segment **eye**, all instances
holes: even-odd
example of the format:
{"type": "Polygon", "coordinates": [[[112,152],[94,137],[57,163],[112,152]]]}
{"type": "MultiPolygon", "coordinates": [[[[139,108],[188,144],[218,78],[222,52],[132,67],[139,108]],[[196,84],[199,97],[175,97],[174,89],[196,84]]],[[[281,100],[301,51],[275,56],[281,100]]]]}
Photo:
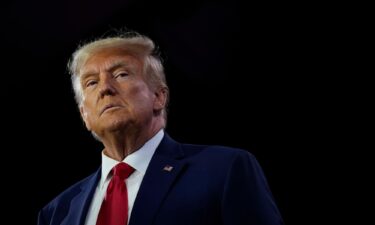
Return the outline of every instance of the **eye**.
{"type": "Polygon", "coordinates": [[[129,74],[129,73],[122,71],[124,72],[120,72],[116,74],[115,75],[114,77],[117,78],[115,79],[127,77],[129,74]]]}
{"type": "Polygon", "coordinates": [[[97,84],[97,81],[95,80],[91,80],[87,81],[85,86],[88,87],[92,86],[97,84]]]}

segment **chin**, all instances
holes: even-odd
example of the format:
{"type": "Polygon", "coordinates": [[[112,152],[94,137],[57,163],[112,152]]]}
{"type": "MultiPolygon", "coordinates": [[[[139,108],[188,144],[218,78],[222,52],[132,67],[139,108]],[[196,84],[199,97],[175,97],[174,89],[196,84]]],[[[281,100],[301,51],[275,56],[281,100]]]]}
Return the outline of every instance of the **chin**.
{"type": "Polygon", "coordinates": [[[114,120],[110,122],[108,121],[109,122],[105,125],[104,130],[110,131],[110,132],[123,130],[125,128],[130,124],[129,120],[125,119],[117,119],[119,120],[114,120]]]}

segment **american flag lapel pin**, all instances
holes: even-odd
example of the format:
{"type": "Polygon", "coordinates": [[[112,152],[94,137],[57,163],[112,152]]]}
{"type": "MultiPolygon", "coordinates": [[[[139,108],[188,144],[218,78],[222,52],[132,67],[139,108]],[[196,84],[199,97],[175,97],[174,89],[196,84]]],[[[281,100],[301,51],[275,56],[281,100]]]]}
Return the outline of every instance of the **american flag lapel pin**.
{"type": "Polygon", "coordinates": [[[171,172],[173,169],[173,167],[169,165],[166,165],[163,169],[164,171],[171,172]]]}

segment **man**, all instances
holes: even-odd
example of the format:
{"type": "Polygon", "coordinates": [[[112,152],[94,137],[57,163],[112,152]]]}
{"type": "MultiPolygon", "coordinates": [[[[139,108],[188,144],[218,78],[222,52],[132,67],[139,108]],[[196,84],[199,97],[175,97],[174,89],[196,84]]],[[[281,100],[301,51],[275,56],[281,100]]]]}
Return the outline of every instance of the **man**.
{"type": "Polygon", "coordinates": [[[98,171],[64,191],[40,211],[38,225],[127,225],[220,225],[277,225],[283,223],[261,169],[256,160],[250,153],[242,150],[219,146],[203,146],[177,143],[164,132],[167,118],[166,109],[168,98],[168,89],[160,58],[154,53],[155,47],[153,42],[147,37],[138,34],[128,33],[118,37],[100,39],[82,46],[74,53],[69,65],[76,100],[87,129],[105,146],[102,152],[102,166],[98,171]]]}

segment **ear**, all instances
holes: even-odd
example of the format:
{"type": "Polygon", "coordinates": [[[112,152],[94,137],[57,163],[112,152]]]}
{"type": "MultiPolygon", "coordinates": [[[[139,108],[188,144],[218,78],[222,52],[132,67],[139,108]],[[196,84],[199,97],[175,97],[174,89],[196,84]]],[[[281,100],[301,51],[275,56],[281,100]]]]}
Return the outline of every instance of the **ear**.
{"type": "Polygon", "coordinates": [[[160,111],[166,107],[167,103],[167,102],[169,91],[167,87],[160,87],[162,88],[158,88],[155,92],[155,98],[156,96],[154,103],[154,111],[160,111]]]}
{"type": "Polygon", "coordinates": [[[79,107],[81,116],[85,124],[87,129],[90,131],[91,131],[91,128],[89,124],[87,113],[83,106],[81,106],[79,107]]]}

